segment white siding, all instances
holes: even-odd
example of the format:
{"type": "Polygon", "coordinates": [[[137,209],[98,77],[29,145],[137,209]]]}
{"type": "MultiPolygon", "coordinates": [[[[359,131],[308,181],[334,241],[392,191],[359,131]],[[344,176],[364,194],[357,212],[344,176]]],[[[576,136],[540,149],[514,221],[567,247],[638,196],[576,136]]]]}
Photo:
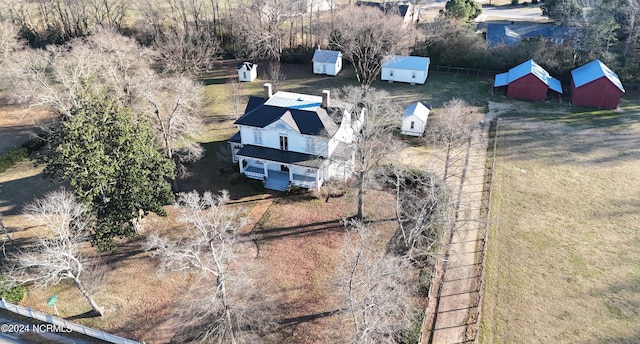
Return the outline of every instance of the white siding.
{"type": "Polygon", "coordinates": [[[423,70],[414,70],[406,69],[392,68],[382,67],[381,78],[383,80],[412,83],[424,84],[426,80],[428,72],[423,70]]]}
{"type": "Polygon", "coordinates": [[[425,128],[425,123],[420,119],[413,115],[409,116],[403,118],[401,129],[401,134],[415,136],[419,136],[423,135],[425,128]],[[411,122],[415,123],[414,124],[414,128],[411,128],[411,122]]]}
{"type": "Polygon", "coordinates": [[[328,75],[335,76],[339,73],[342,68],[342,58],[338,58],[336,62],[336,63],[313,62],[313,70],[314,74],[324,74],[328,75]]]}
{"type": "Polygon", "coordinates": [[[255,67],[251,69],[246,68],[243,66],[242,68],[238,69],[238,76],[240,81],[246,82],[250,82],[256,79],[257,77],[257,68],[255,67]]]}

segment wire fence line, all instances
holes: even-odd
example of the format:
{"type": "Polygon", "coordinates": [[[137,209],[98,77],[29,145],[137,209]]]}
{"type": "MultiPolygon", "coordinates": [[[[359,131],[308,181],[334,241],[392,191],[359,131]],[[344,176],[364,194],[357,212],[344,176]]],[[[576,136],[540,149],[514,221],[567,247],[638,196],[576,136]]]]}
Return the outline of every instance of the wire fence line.
{"type": "Polygon", "coordinates": [[[458,75],[464,75],[484,77],[492,77],[502,72],[497,71],[478,69],[466,68],[458,67],[440,66],[436,66],[430,65],[429,68],[430,71],[450,73],[458,75]]]}
{"type": "Polygon", "coordinates": [[[97,339],[116,344],[141,344],[139,342],[127,339],[74,323],[56,316],[49,315],[32,309],[23,307],[6,302],[3,298],[0,301],[0,308],[19,315],[27,317],[47,323],[63,329],[65,329],[97,339]]]}
{"type": "Polygon", "coordinates": [[[487,165],[485,174],[486,182],[486,192],[483,196],[482,216],[486,219],[484,231],[484,235],[482,239],[481,263],[480,267],[481,271],[479,279],[478,297],[475,320],[473,343],[478,344],[479,340],[479,328],[482,318],[482,307],[483,293],[486,259],[490,228],[491,201],[491,197],[496,160],[499,123],[499,117],[495,117],[490,123],[489,132],[489,140],[488,149],[492,150],[488,154],[491,160],[487,165]]]}

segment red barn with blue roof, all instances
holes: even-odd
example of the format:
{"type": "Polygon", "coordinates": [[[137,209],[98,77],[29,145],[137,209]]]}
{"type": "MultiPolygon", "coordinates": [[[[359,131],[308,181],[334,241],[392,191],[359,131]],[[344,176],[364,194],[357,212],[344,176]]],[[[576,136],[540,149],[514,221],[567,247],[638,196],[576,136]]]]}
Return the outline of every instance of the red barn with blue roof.
{"type": "Polygon", "coordinates": [[[507,97],[510,98],[536,100],[543,100],[547,98],[547,94],[550,89],[562,94],[562,87],[559,80],[551,77],[548,72],[533,60],[529,60],[511,68],[508,72],[496,75],[495,81],[493,85],[495,87],[507,86],[507,97]]]}
{"type": "Polygon", "coordinates": [[[572,78],[570,89],[571,100],[574,105],[588,107],[607,109],[613,109],[617,108],[621,97],[625,90],[620,80],[616,74],[599,60],[595,60],[576,69],[571,72],[572,78]]]}
{"type": "Polygon", "coordinates": [[[561,94],[562,89],[560,81],[550,76],[548,72],[541,67],[533,60],[528,60],[504,73],[496,75],[494,85],[494,87],[498,87],[507,86],[507,97],[512,98],[534,100],[543,100],[547,98],[548,90],[551,89],[561,94]]]}

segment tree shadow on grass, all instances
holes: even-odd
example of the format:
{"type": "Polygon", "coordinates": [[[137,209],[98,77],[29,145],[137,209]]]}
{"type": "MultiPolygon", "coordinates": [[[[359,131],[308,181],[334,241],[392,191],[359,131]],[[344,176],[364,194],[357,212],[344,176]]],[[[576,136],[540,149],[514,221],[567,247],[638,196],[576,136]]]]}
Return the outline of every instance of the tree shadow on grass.
{"type": "Polygon", "coordinates": [[[333,231],[343,231],[344,227],[341,220],[330,220],[328,221],[324,221],[288,227],[279,227],[267,229],[262,229],[249,233],[257,243],[280,239],[292,236],[301,236],[318,234],[322,232],[333,231]]]}
{"type": "Polygon", "coordinates": [[[72,321],[75,320],[81,319],[85,319],[96,318],[100,316],[94,311],[92,310],[86,312],[72,316],[64,318],[64,319],[72,321]]]}

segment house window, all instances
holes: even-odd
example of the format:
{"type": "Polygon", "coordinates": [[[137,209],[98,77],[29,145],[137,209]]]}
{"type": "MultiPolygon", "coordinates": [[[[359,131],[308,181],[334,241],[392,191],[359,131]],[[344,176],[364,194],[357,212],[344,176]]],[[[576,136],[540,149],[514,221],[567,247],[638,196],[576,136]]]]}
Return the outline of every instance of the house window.
{"type": "Polygon", "coordinates": [[[288,137],[286,136],[281,135],[280,138],[280,149],[286,151],[288,151],[288,137]]]}
{"type": "Polygon", "coordinates": [[[289,167],[286,165],[281,165],[281,171],[285,172],[289,172],[289,167]]]}
{"type": "Polygon", "coordinates": [[[410,125],[410,129],[414,129],[415,127],[415,122],[413,121],[411,121],[410,125]]]}
{"type": "Polygon", "coordinates": [[[308,153],[314,154],[315,152],[315,140],[312,138],[308,138],[310,137],[306,138],[306,147],[305,151],[308,153]]]}
{"type": "Polygon", "coordinates": [[[262,131],[260,130],[255,129],[253,130],[254,142],[256,144],[262,144],[262,131]]]}
{"type": "Polygon", "coordinates": [[[247,77],[246,72],[247,71],[243,72],[243,79],[245,79],[246,81],[247,77]]]}

